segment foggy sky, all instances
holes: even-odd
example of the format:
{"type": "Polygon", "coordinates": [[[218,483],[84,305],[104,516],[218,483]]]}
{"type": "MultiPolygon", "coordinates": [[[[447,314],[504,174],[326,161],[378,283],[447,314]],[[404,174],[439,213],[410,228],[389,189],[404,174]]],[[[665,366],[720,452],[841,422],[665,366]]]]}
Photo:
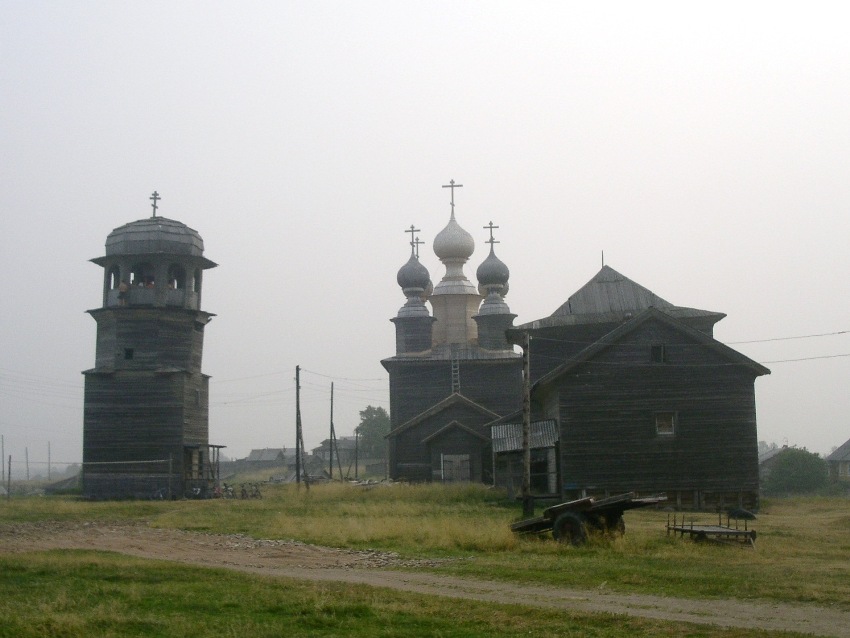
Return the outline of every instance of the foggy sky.
{"type": "Polygon", "coordinates": [[[104,255],[104,241],[113,228],[151,215],[148,197],[156,189],[162,196],[158,213],[197,229],[216,268],[205,273],[203,308],[217,315],[205,331],[204,372],[211,375],[210,442],[227,446],[226,455],[243,458],[252,448],[294,446],[295,365],[302,366],[302,410],[307,448],[327,438],[332,380],[337,435],[351,434],[367,404],[388,407],[387,376],[379,361],[395,353],[393,317],[405,300],[394,279],[411,252],[404,232],[412,223],[422,230],[421,258],[436,284],[444,273],[430,246],[450,216],[448,180],[458,181],[456,219],[478,242],[465,273],[471,278],[487,254],[485,224],[496,223],[497,254],[511,269],[509,304],[521,324],[550,314],[606,264],[674,304],[724,312],[714,336],[773,370],[755,382],[760,439],[826,453],[850,437],[850,312],[848,243],[850,188],[850,40],[846,37],[847,11],[840,3],[680,3],[450,2],[47,2],[6,0],[0,4],[0,186],[0,266],[4,275],[0,332],[0,430],[8,456],[46,462],[48,440],[54,462],[81,460],[83,370],[94,367],[96,324],[84,311],[101,306],[103,271],[87,260],[104,255]]]}

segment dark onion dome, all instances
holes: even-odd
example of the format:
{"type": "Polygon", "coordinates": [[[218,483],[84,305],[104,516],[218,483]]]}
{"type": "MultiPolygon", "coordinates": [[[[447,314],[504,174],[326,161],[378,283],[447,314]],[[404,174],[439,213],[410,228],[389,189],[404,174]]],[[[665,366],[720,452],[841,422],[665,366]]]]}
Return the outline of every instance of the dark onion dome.
{"type": "Polygon", "coordinates": [[[428,271],[412,253],[407,263],[398,271],[397,278],[398,285],[404,290],[411,289],[416,289],[425,290],[430,283],[430,275],[428,271]]]}
{"type": "Polygon", "coordinates": [[[476,271],[476,275],[480,286],[484,287],[493,286],[506,286],[510,275],[508,267],[499,259],[495,255],[492,244],[491,245],[490,252],[487,258],[481,264],[476,271]]]}
{"type": "Polygon", "coordinates": [[[475,243],[473,237],[466,231],[460,227],[452,213],[450,220],[446,227],[436,235],[433,245],[434,252],[441,261],[450,260],[461,260],[466,261],[474,253],[475,243]]]}
{"type": "Polygon", "coordinates": [[[197,231],[180,222],[161,217],[153,217],[126,224],[113,230],[108,236],[106,242],[106,256],[124,255],[163,254],[202,256],[204,248],[203,240],[197,231]]]}

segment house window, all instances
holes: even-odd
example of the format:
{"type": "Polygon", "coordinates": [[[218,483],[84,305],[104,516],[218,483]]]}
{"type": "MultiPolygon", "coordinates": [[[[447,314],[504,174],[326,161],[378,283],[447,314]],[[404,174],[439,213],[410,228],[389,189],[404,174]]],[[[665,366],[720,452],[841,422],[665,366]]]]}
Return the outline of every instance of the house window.
{"type": "Polygon", "coordinates": [[[674,435],[676,422],[676,412],[657,412],[655,415],[655,419],[656,433],[659,435],[670,436],[674,435]]]}
{"type": "Polygon", "coordinates": [[[655,363],[662,363],[667,362],[667,356],[666,349],[665,345],[661,344],[651,345],[651,361],[655,363]]]}

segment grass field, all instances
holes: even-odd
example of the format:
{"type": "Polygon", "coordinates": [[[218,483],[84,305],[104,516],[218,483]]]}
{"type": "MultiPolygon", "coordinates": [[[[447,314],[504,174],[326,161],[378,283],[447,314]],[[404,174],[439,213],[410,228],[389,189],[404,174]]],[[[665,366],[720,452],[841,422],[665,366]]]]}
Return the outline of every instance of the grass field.
{"type": "MultiPolygon", "coordinates": [[[[579,549],[540,538],[515,538],[507,526],[519,516],[519,506],[505,502],[500,493],[475,486],[379,486],[372,489],[336,484],[298,490],[293,485],[266,486],[261,500],[88,503],[68,497],[16,498],[0,501],[0,521],[143,520],[154,526],[219,533],[242,533],[259,538],[294,539],[327,546],[389,550],[411,557],[456,558],[439,571],[489,579],[698,598],[727,598],[806,603],[850,610],[850,500],[834,497],[767,501],[752,526],[759,532],[755,550],[735,545],[699,544],[665,535],[666,512],[641,510],[626,512],[627,535],[616,539],[598,539],[579,549]]],[[[310,584],[168,564],[94,552],[41,552],[20,556],[0,556],[0,636],[74,636],[283,635],[398,636],[573,635],[577,636],[662,635],[729,636],[758,634],[643,620],[522,609],[362,588],[310,584]]],[[[696,521],[713,522],[711,514],[694,514],[696,521]]]]}

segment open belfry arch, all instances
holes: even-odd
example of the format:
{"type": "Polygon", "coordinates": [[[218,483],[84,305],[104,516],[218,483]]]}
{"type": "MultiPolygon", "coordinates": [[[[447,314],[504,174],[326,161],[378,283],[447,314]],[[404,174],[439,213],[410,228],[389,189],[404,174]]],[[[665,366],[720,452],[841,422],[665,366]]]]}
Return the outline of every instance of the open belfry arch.
{"type": "Polygon", "coordinates": [[[104,269],[102,307],[87,311],[97,323],[95,367],[84,372],[83,495],[90,498],[143,498],[210,495],[217,479],[219,446],[209,445],[209,377],[201,372],[204,332],[214,314],[201,310],[204,271],[217,266],[203,255],[204,245],[200,234],[181,222],[157,216],[159,193],[151,195],[153,216],[118,227],[107,236],[104,256],[90,260],[104,269]]]}

